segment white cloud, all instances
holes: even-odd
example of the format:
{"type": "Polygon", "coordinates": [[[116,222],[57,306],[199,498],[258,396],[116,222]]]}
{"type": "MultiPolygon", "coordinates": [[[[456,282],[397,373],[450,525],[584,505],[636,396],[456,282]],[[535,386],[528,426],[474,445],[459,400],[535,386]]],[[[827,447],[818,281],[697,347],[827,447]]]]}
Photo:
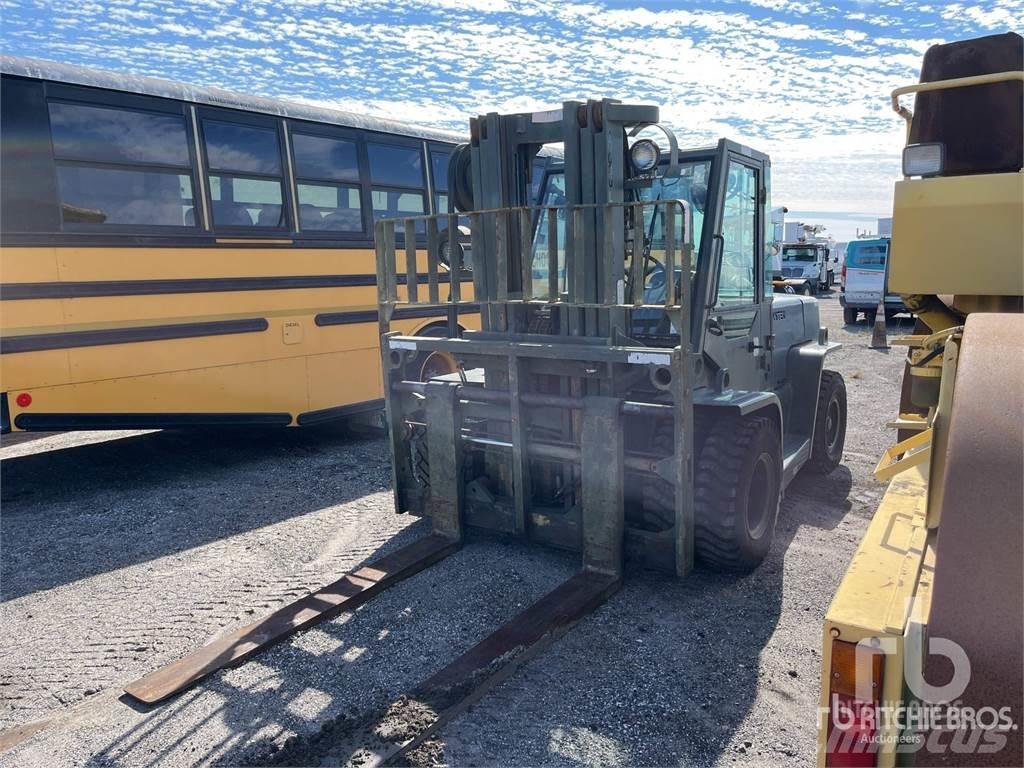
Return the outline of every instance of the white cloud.
{"type": "Polygon", "coordinates": [[[303,101],[464,131],[469,116],[489,111],[525,111],[559,104],[563,99],[607,96],[662,105],[662,115],[685,143],[705,144],[725,134],[772,154],[776,200],[809,210],[887,211],[902,141],[902,124],[889,109],[888,94],[896,85],[917,80],[922,53],[935,42],[1024,27],[1024,1],[1012,0],[908,8],[901,0],[874,0],[843,9],[812,0],[708,0],[612,7],[599,2],[554,2],[531,0],[116,0],[73,3],[69,0],[8,0],[3,4],[6,51],[303,101]]]}

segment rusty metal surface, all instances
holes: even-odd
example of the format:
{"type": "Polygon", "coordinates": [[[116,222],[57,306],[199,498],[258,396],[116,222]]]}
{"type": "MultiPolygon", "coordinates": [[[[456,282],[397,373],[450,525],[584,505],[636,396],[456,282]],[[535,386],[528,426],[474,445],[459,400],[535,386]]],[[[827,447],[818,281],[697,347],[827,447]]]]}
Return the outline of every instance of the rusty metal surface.
{"type": "Polygon", "coordinates": [[[153,704],[180,692],[217,670],[240,663],[251,656],[301,630],[332,617],[344,610],[353,610],[389,587],[453,553],[460,546],[457,541],[437,535],[429,535],[359,568],[327,586],[277,610],[265,617],[212,642],[183,658],[144,676],[123,688],[127,694],[146,704],[153,704]]]}
{"type": "MultiPolygon", "coordinates": [[[[1024,716],[1024,668],[1022,626],[1024,622],[1024,564],[1020,542],[1024,541],[1022,471],[1024,454],[1024,315],[973,314],[966,321],[950,426],[946,477],[934,479],[943,485],[945,494],[937,540],[936,567],[929,631],[930,638],[949,638],[964,648],[971,665],[971,679],[961,699],[964,707],[1012,707],[1017,730],[1007,733],[1007,746],[991,754],[948,752],[928,757],[943,765],[1024,765],[1020,725],[1024,716]]],[[[949,681],[952,669],[944,656],[930,656],[925,665],[925,679],[935,686],[949,681]]]]}

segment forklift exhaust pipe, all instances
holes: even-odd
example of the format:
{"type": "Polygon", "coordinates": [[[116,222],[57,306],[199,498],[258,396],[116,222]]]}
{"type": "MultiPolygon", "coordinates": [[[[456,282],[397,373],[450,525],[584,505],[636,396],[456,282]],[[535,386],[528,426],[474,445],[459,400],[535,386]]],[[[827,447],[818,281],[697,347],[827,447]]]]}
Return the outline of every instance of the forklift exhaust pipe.
{"type": "Polygon", "coordinates": [[[876,310],[872,332],[872,336],[869,348],[874,349],[890,349],[887,340],[886,315],[883,296],[880,300],[876,310]]]}

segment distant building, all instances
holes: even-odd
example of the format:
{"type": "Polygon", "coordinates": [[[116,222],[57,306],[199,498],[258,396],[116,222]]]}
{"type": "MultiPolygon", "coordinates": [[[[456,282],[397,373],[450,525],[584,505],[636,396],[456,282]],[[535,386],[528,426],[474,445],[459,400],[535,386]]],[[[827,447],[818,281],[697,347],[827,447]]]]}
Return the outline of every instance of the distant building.
{"type": "Polygon", "coordinates": [[[878,218],[876,227],[878,236],[892,236],[892,217],[887,217],[885,218],[878,218]]]}

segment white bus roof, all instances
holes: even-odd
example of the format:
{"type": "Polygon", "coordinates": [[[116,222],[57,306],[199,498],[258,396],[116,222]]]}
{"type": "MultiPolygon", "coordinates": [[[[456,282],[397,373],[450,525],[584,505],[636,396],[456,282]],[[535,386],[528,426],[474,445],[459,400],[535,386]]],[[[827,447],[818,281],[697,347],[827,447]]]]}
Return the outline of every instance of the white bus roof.
{"type": "Polygon", "coordinates": [[[464,134],[420,126],[389,119],[272,98],[248,95],[216,87],[194,86],[157,78],[108,71],[32,58],[0,55],[0,71],[7,75],[50,81],[172,99],[195,104],[234,109],[371,131],[450,143],[460,143],[468,140],[468,132],[464,134]]]}

